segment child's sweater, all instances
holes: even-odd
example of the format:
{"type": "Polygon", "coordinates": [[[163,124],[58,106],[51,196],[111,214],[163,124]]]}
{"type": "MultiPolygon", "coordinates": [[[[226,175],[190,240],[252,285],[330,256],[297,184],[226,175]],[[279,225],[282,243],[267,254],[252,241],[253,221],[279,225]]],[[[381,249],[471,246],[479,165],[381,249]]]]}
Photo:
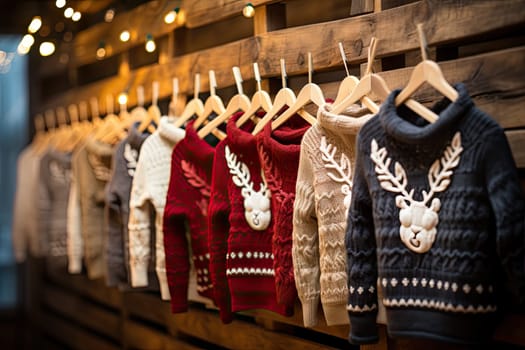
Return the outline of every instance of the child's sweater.
{"type": "Polygon", "coordinates": [[[151,226],[150,205],[152,205],[155,212],[155,266],[163,300],[170,300],[170,295],[166,275],[165,255],[163,233],[162,229],[164,209],[170,176],[170,159],[173,148],[179,141],[183,139],[185,134],[184,130],[173,126],[170,122],[168,117],[162,117],[156,131],[143,142],[133,180],[130,201],[130,210],[128,227],[129,233],[129,244],[131,279],[132,287],[143,287],[148,285],[148,266],[150,259],[151,226]]]}
{"type": "Polygon", "coordinates": [[[172,312],[186,312],[188,307],[188,290],[190,266],[190,253],[197,275],[197,291],[200,295],[213,299],[213,287],[209,273],[208,222],[208,207],[210,194],[211,178],[214,150],[205,140],[200,139],[193,127],[193,121],[186,126],[186,136],[175,146],[171,160],[171,173],[164,214],[164,243],[166,255],[166,264],[168,283],[170,288],[172,312]],[[189,236],[191,240],[191,246],[187,243],[186,227],[189,227],[189,236]]]}
{"type": "Polygon", "coordinates": [[[377,341],[375,318],[377,310],[377,287],[381,288],[386,309],[388,331],[391,336],[411,336],[463,343],[481,342],[491,335],[506,281],[523,303],[525,296],[524,245],[525,229],[525,204],[513,158],[503,130],[487,115],[474,106],[463,84],[457,84],[459,98],[451,103],[446,99],[433,108],[440,118],[431,125],[402,106],[395,108],[395,98],[400,91],[394,91],[384,103],[378,115],[368,122],[360,131],[351,208],[349,213],[346,239],[349,277],[349,312],[351,324],[350,341],[355,344],[377,341]]]}
{"type": "Polygon", "coordinates": [[[347,111],[349,115],[335,115],[330,112],[330,103],[318,108],[318,121],[305,134],[302,141],[293,217],[293,261],[297,291],[302,304],[304,325],[311,328],[317,324],[318,305],[321,301],[327,325],[347,324],[348,318],[345,307],[347,300],[347,276],[344,240],[348,208],[350,203],[355,155],[355,140],[360,127],[373,116],[369,115],[360,116],[366,111],[358,108],[347,111]]]}
{"type": "Polygon", "coordinates": [[[295,285],[292,257],[293,208],[300,152],[300,145],[304,134],[310,126],[307,122],[298,115],[294,116],[273,132],[271,123],[266,124],[263,130],[257,136],[257,143],[259,156],[266,180],[271,193],[271,208],[273,219],[273,228],[272,249],[274,257],[273,266],[275,273],[277,299],[279,303],[293,308],[297,297],[297,293],[295,285]]]}
{"type": "Polygon", "coordinates": [[[258,308],[267,309],[285,315],[290,315],[294,311],[277,303],[272,246],[273,227],[271,220],[271,195],[260,166],[255,137],[248,132],[237,128],[235,123],[241,114],[236,114],[227,123],[227,137],[217,145],[214,159],[211,194],[209,209],[209,235],[211,276],[215,290],[215,300],[220,309],[220,315],[223,322],[232,322],[232,312],[258,308]]]}

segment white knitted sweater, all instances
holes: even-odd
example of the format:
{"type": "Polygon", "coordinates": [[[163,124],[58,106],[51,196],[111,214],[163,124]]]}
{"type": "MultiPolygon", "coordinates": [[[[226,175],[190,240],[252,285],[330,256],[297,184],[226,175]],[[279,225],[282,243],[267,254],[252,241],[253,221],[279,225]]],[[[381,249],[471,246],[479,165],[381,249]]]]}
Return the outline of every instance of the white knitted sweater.
{"type": "Polygon", "coordinates": [[[331,105],[327,104],[319,108],[318,121],[305,134],[302,141],[294,207],[293,232],[293,245],[292,252],[296,285],[299,297],[302,304],[304,325],[311,328],[317,324],[318,305],[320,299],[327,325],[349,324],[346,306],[348,295],[347,287],[346,254],[344,238],[346,229],[347,216],[351,195],[356,136],[360,128],[372,115],[361,116],[366,110],[353,108],[344,113],[350,115],[335,115],[329,112],[331,105]]]}
{"type": "Polygon", "coordinates": [[[131,279],[132,287],[143,287],[148,285],[148,262],[150,258],[150,242],[151,238],[150,205],[155,209],[155,252],[156,270],[161,290],[161,296],[163,300],[169,300],[170,296],[167,282],[163,236],[163,216],[170,176],[172,150],[177,143],[185,137],[185,131],[172,125],[167,117],[162,117],[157,130],[149,137],[143,143],[134,175],[130,200],[130,211],[128,227],[129,233],[129,244],[131,279]]]}

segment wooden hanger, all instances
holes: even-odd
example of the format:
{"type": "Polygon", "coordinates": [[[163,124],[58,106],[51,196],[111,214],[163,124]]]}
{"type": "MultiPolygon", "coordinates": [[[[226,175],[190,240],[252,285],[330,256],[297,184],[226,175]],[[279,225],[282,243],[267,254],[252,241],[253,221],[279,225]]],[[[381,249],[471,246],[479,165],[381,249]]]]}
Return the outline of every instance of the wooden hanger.
{"type": "Polygon", "coordinates": [[[257,62],[253,63],[255,81],[256,79],[258,89],[256,93],[252,97],[250,107],[236,122],[236,126],[240,127],[242,125],[248,120],[256,115],[257,111],[261,109],[267,112],[272,109],[272,102],[270,97],[268,93],[262,89],[261,84],[261,78],[257,62]]]}
{"type": "Polygon", "coordinates": [[[243,82],[239,67],[234,67],[232,68],[237,88],[238,93],[230,99],[225,111],[220,115],[210,122],[198,132],[199,137],[203,138],[206,136],[220,125],[228,120],[232,115],[238,111],[246,112],[250,107],[250,101],[248,97],[243,92],[242,82],[243,82]]]}
{"type": "Polygon", "coordinates": [[[107,114],[102,123],[97,129],[93,135],[95,139],[99,141],[104,143],[113,144],[126,137],[127,134],[123,128],[118,117],[114,114],[113,105],[113,95],[107,95],[106,100],[106,110],[107,114]]]}
{"type": "MultiPolygon", "coordinates": [[[[297,99],[295,103],[275,120],[272,123],[272,130],[274,130],[284,123],[296,113],[298,112],[310,103],[314,103],[319,107],[325,103],[325,99],[322,91],[318,85],[312,82],[313,64],[312,60],[312,56],[310,52],[308,52],[308,83],[302,88],[297,96],[297,99]]],[[[312,115],[311,118],[306,119],[310,124],[314,124],[316,120],[312,115]]]]}
{"type": "Polygon", "coordinates": [[[199,98],[200,84],[200,73],[195,74],[194,87],[194,98],[187,103],[181,115],[174,123],[174,127],[181,127],[189,120],[195,115],[195,116],[199,117],[203,114],[204,110],[204,106],[202,102],[199,98]]]}
{"type": "Polygon", "coordinates": [[[295,93],[291,89],[287,87],[286,80],[286,71],[285,62],[283,58],[280,59],[281,70],[281,74],[282,88],[280,89],[275,97],[272,108],[266,113],[256,125],[253,131],[252,130],[252,135],[257,135],[262,129],[263,131],[265,125],[276,117],[281,111],[285,106],[290,107],[295,103],[296,99],[295,93]]]}
{"type": "Polygon", "coordinates": [[[168,109],[168,116],[175,118],[178,118],[179,116],[182,112],[182,107],[179,101],[179,84],[178,77],[177,79],[176,77],[172,79],[172,96],[168,109]]]}
{"type": "Polygon", "coordinates": [[[95,127],[101,123],[100,113],[98,100],[96,97],[92,97],[90,100],[91,111],[92,119],[91,121],[92,123],[95,127]]]}
{"type": "Polygon", "coordinates": [[[157,103],[158,103],[159,85],[159,81],[154,81],[152,84],[152,105],[149,107],[144,119],[141,120],[141,124],[138,127],[138,131],[142,133],[147,129],[151,134],[157,129],[152,123],[159,125],[160,121],[161,113],[157,103]]]}
{"type": "Polygon", "coordinates": [[[216,81],[215,72],[212,70],[209,71],[210,95],[204,105],[204,110],[201,116],[197,118],[193,126],[197,130],[201,125],[206,124],[209,117],[212,113],[219,115],[223,114],[225,112],[225,108],[222,99],[216,95],[216,89],[217,85],[216,81]]]}
{"type": "MultiPolygon", "coordinates": [[[[456,101],[458,97],[458,93],[447,81],[444,77],[439,65],[435,62],[428,59],[427,51],[428,47],[421,22],[417,26],[417,27],[423,61],[416,65],[406,86],[395,99],[396,106],[406,102],[407,99],[414,94],[421,85],[426,82],[445,96],[451,101],[456,101]]],[[[420,116],[430,122],[435,122],[439,117],[432,111],[425,107],[425,109],[417,112],[420,116]]]]}
{"type": "Polygon", "coordinates": [[[85,139],[88,134],[92,130],[94,125],[88,120],[88,105],[86,101],[80,101],[78,108],[79,112],[78,117],[78,122],[74,121],[72,116],[70,116],[71,121],[74,126],[78,129],[81,141],[85,139]]]}

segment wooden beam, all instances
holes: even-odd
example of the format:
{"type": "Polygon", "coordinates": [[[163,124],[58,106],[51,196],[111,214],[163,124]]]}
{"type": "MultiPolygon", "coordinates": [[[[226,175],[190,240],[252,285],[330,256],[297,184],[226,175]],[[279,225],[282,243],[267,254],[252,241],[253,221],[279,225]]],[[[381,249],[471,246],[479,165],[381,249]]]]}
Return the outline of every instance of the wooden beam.
{"type": "MultiPolygon", "coordinates": [[[[487,0],[460,2],[439,2],[433,3],[430,17],[430,4],[426,2],[419,2],[393,9],[353,18],[271,32],[250,38],[174,58],[169,64],[147,66],[130,73],[130,78],[115,77],[79,88],[54,97],[42,106],[41,110],[78,102],[96,96],[101,99],[109,93],[117,94],[127,86],[129,79],[134,79],[135,83],[150,87],[152,80],[159,80],[161,84],[160,91],[161,98],[171,95],[171,77],[179,77],[181,92],[191,93],[193,74],[197,72],[205,73],[209,69],[215,69],[219,86],[230,86],[234,84],[231,67],[237,65],[241,67],[242,75],[245,80],[253,78],[252,63],[257,60],[263,77],[279,76],[279,58],[286,58],[288,75],[304,74],[307,70],[306,56],[308,51],[312,52],[316,71],[341,66],[340,57],[335,43],[343,41],[351,64],[359,64],[366,60],[366,46],[373,35],[380,39],[377,51],[378,56],[396,54],[419,48],[414,20],[424,20],[428,42],[433,45],[459,40],[494,30],[512,27],[525,22],[521,13],[525,0],[513,0],[497,3],[487,0]],[[462,30],[456,30],[460,26],[462,30]]],[[[203,81],[200,86],[207,86],[206,74],[202,74],[203,81]]],[[[130,105],[134,104],[132,93],[130,105]]]]}
{"type": "Polygon", "coordinates": [[[374,10],[374,0],[352,0],[351,3],[350,16],[354,16],[361,15],[367,13],[373,12],[374,10]]]}
{"type": "Polygon", "coordinates": [[[172,349],[191,350],[202,349],[172,337],[160,331],[153,329],[134,321],[126,320],[124,323],[124,335],[128,347],[135,349],[172,349]]]}

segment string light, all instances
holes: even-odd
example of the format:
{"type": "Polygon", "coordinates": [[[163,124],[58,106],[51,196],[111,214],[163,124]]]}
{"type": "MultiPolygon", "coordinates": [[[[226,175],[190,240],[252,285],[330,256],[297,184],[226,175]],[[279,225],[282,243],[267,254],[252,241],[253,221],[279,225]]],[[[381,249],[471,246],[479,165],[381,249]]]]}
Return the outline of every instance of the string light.
{"type": "Polygon", "coordinates": [[[66,0],[56,0],[55,4],[58,9],[59,7],[59,9],[64,7],[66,3],[66,0]]]}
{"type": "Polygon", "coordinates": [[[118,99],[118,103],[121,105],[127,104],[128,100],[128,96],[127,93],[123,92],[119,94],[118,99]]]}
{"type": "Polygon", "coordinates": [[[164,22],[167,24],[172,24],[175,20],[179,11],[179,9],[178,7],[170,11],[166,14],[164,18],[164,22]]]}
{"type": "Polygon", "coordinates": [[[48,56],[52,55],[55,51],[55,47],[54,43],[50,42],[43,42],[40,44],[39,51],[41,56],[48,56]]]}
{"type": "Polygon", "coordinates": [[[126,42],[130,40],[130,32],[127,30],[123,30],[120,34],[120,41],[125,42],[126,42]]]}
{"type": "Polygon", "coordinates": [[[64,13],[64,17],[67,18],[71,18],[73,16],[74,12],[73,8],[69,7],[65,9],[64,13]]]}
{"type": "Polygon", "coordinates": [[[113,21],[115,14],[115,10],[113,9],[108,9],[105,13],[105,14],[104,18],[105,22],[109,23],[113,21]]]}
{"type": "Polygon", "coordinates": [[[97,59],[101,60],[102,59],[106,56],[105,42],[104,41],[100,41],[97,51],[96,50],[96,55],[97,59]]]}
{"type": "Polygon", "coordinates": [[[242,12],[243,14],[246,18],[250,18],[254,16],[255,12],[255,11],[254,7],[252,3],[247,3],[245,7],[244,7],[242,12]]]}
{"type": "Polygon", "coordinates": [[[145,47],[146,51],[150,53],[155,51],[156,47],[156,45],[151,34],[147,34],[146,37],[146,42],[145,47]]]}
{"type": "Polygon", "coordinates": [[[28,53],[29,53],[31,47],[34,43],[35,39],[34,38],[31,34],[26,34],[22,39],[17,48],[17,53],[20,55],[24,55],[28,53]]]}
{"type": "Polygon", "coordinates": [[[81,13],[79,11],[75,11],[72,16],[71,19],[76,22],[80,20],[81,18],[81,13]]]}
{"type": "Polygon", "coordinates": [[[28,27],[28,32],[31,33],[35,33],[40,29],[42,25],[42,21],[40,17],[39,16],[35,16],[32,20],[28,27]]]}

